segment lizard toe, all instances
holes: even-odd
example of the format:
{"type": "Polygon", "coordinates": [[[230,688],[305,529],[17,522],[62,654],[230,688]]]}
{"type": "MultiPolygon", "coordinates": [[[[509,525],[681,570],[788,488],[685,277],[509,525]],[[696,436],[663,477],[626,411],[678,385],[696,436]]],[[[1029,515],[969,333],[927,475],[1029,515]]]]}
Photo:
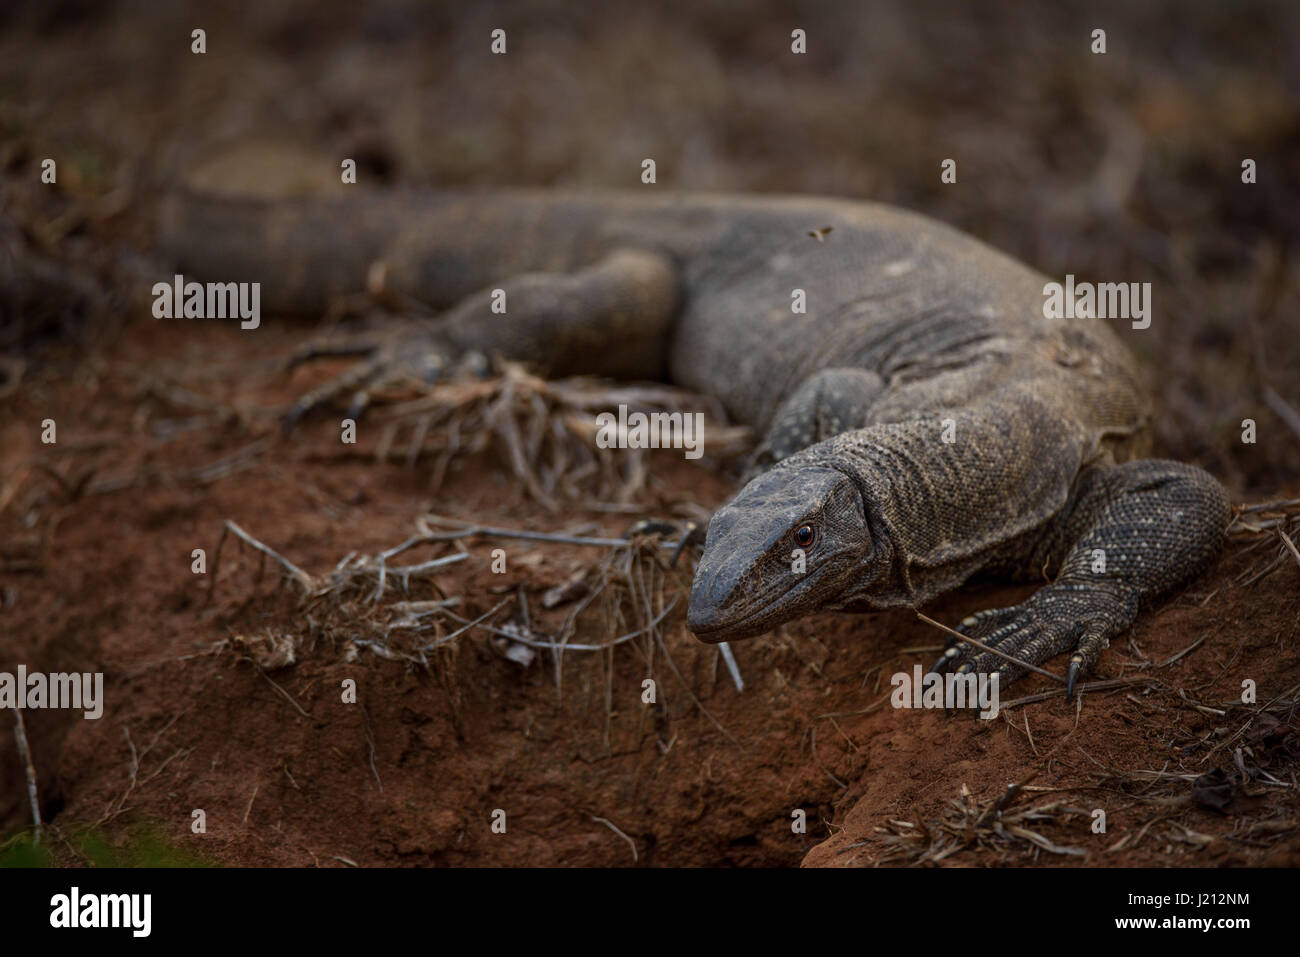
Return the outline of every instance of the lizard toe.
{"type": "Polygon", "coordinates": [[[1072,698],[1079,680],[1090,674],[1112,636],[1122,630],[1132,618],[1130,603],[1102,591],[1071,587],[1067,589],[1044,589],[1020,605],[978,614],[967,619],[957,629],[998,652],[978,649],[964,642],[957,642],[947,651],[934,670],[953,668],[960,674],[975,673],[998,674],[1000,686],[1006,686],[1026,673],[1030,666],[1038,667],[1063,652],[1071,651],[1066,678],[1067,696],[1072,698]]]}
{"type": "Polygon", "coordinates": [[[304,364],[323,358],[358,358],[372,355],[380,349],[381,342],[372,336],[314,339],[295,349],[284,365],[285,371],[291,371],[304,364]]]}
{"type": "Polygon", "coordinates": [[[387,364],[380,356],[360,363],[321,386],[302,395],[289,409],[282,420],[282,429],[287,435],[303,418],[347,392],[353,391],[352,406],[364,408],[369,401],[369,387],[381,377],[387,364]]]}
{"type": "Polygon", "coordinates": [[[429,386],[441,380],[452,367],[442,352],[423,339],[390,340],[382,343],[366,339],[345,340],[312,344],[290,360],[290,368],[312,359],[327,356],[365,355],[369,357],[300,397],[290,408],[282,421],[283,430],[288,433],[306,416],[347,394],[351,397],[346,416],[355,420],[371,405],[380,390],[414,385],[429,386]]]}
{"type": "MultiPolygon", "coordinates": [[[[1017,606],[980,611],[962,620],[954,630],[988,645],[1012,633],[1013,628],[1005,626],[1016,614],[1017,606]]],[[[932,673],[941,673],[962,666],[977,649],[973,645],[952,637],[944,652],[931,668],[932,673]]]]}
{"type": "MultiPolygon", "coordinates": [[[[994,646],[1005,655],[1030,665],[1038,665],[1057,654],[1074,646],[1078,630],[1070,623],[1057,623],[1043,620],[1034,609],[1023,607],[1019,618],[1011,627],[1012,631],[994,646]]],[[[973,657],[969,663],[969,670],[979,673],[998,673],[1000,685],[1008,684],[1028,671],[1023,665],[994,654],[984,652],[973,657]]]]}
{"type": "Polygon", "coordinates": [[[1079,640],[1070,658],[1067,680],[1067,698],[1073,698],[1077,680],[1090,674],[1101,654],[1110,644],[1104,628],[1094,626],[1086,630],[1079,640]]]}

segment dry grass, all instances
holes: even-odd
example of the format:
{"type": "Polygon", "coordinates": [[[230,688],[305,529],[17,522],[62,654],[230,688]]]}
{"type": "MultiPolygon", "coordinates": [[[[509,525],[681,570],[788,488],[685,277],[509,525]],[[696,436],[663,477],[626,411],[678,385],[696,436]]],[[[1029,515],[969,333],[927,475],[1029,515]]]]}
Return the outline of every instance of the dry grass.
{"type": "Polygon", "coordinates": [[[1259,550],[1261,558],[1243,571],[1233,583],[1243,587],[1251,585],[1271,574],[1290,559],[1300,564],[1300,553],[1295,542],[1300,538],[1300,499],[1290,499],[1238,506],[1228,530],[1229,541],[1244,555],[1259,550]]]}
{"type": "MultiPolygon", "coordinates": [[[[1218,848],[1258,852],[1292,839],[1300,830],[1300,721],[1300,683],[1267,701],[1251,705],[1235,700],[1207,704],[1197,700],[1183,687],[1152,681],[1140,701],[1128,696],[1145,713],[1179,710],[1192,713],[1173,723],[1182,730],[1169,744],[1170,758],[1161,769],[1123,768],[1097,760],[1080,747],[1072,750],[1086,762],[1074,767],[1081,782],[1059,787],[1029,786],[1039,771],[1010,786],[994,800],[977,800],[963,783],[958,799],[947,800],[938,818],[892,819],[874,829],[878,837],[846,846],[840,853],[863,849],[869,864],[931,865],[974,851],[992,851],[1000,865],[1039,862],[1044,855],[1083,858],[1094,864],[1109,855],[1147,845],[1162,849],[1166,858],[1218,848]],[[1109,834],[1118,835],[1099,852],[1078,845],[1095,842],[1092,829],[1098,807],[1105,810],[1109,834]]],[[[1040,755],[1025,722],[1026,737],[1038,760],[1068,768],[1072,755],[1064,747],[1069,735],[1040,755]]],[[[1015,728],[1017,724],[1003,708],[1004,719],[1015,728]]]]}
{"type": "Polygon", "coordinates": [[[413,467],[423,458],[432,456],[431,490],[435,493],[441,488],[449,466],[459,457],[489,452],[497,454],[531,499],[550,511],[558,510],[560,500],[597,499],[625,505],[644,490],[648,473],[647,450],[597,448],[597,415],[627,405],[629,411],[679,413],[704,411],[706,420],[705,462],[725,462],[745,453],[753,442],[750,429],[729,425],[717,399],[658,384],[617,385],[586,377],[546,382],[515,363],[501,363],[502,375],[491,379],[454,382],[436,386],[424,397],[390,406],[376,417],[384,428],[374,454],[378,461],[401,461],[413,467]]]}

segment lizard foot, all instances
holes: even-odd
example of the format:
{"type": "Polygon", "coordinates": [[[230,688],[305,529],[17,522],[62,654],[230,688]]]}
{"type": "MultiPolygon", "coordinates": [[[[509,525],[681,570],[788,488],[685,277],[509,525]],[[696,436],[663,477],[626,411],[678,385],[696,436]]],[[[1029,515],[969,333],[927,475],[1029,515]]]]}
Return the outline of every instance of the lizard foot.
{"type": "Polygon", "coordinates": [[[310,361],[325,357],[364,357],[361,362],[317,388],[303,395],[292,405],[282,421],[282,429],[288,433],[307,415],[347,393],[352,393],[346,417],[357,419],[371,403],[376,390],[415,383],[431,385],[451,373],[472,373],[481,377],[491,373],[487,358],[478,353],[466,354],[455,362],[448,361],[446,352],[427,337],[390,337],[384,338],[366,337],[309,343],[295,352],[286,365],[289,370],[310,361]]]}
{"type": "MultiPolygon", "coordinates": [[[[1089,674],[1112,637],[1126,628],[1136,615],[1136,600],[1126,601],[1092,585],[1056,585],[1046,586],[1021,605],[983,611],[965,618],[955,630],[1018,660],[1036,666],[1064,651],[1071,651],[1066,681],[1068,698],[1073,696],[1077,681],[1089,674]]],[[[956,673],[997,673],[1002,687],[1027,672],[1027,668],[965,642],[955,639],[930,670],[936,674],[955,669],[956,673]]]]}

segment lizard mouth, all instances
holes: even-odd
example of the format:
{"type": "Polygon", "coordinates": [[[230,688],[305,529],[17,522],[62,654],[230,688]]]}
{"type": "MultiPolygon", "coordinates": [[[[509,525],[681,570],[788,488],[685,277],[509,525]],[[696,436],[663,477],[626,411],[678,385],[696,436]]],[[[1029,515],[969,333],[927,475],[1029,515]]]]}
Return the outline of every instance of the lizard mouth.
{"type": "Polygon", "coordinates": [[[713,579],[696,579],[688,606],[687,620],[688,628],[701,641],[714,644],[726,641],[742,640],[763,634],[799,616],[806,609],[800,600],[806,593],[820,591],[823,580],[830,576],[836,563],[827,563],[777,594],[759,596],[759,604],[756,609],[737,617],[731,617],[725,604],[711,599],[713,579]]]}
{"type": "Polygon", "coordinates": [[[687,614],[687,626],[702,642],[715,643],[757,636],[800,616],[820,609],[839,592],[861,557],[867,540],[855,534],[853,517],[864,515],[858,490],[842,472],[823,466],[777,469],[756,478],[712,518],[702,557],[693,580],[687,614]],[[827,533],[794,568],[792,532],[808,523],[825,526],[827,533]]]}

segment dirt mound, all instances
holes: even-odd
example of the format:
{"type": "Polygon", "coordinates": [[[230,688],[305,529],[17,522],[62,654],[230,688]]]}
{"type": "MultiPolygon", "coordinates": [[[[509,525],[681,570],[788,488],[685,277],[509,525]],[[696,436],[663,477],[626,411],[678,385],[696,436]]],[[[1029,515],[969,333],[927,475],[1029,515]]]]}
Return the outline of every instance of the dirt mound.
{"type": "MultiPolygon", "coordinates": [[[[198,341],[141,331],[88,374],[31,380],[3,431],[6,447],[30,466],[7,485],[5,617],[18,642],[6,658],[46,670],[105,670],[108,707],[100,721],[27,713],[46,817],[62,838],[55,852],[75,863],[89,834],[126,846],[141,823],[175,846],[227,864],[340,864],[838,865],[879,863],[1295,863],[1298,562],[1279,562],[1263,580],[1240,584],[1276,547],[1238,548],[1193,586],[1147,617],[1102,660],[1100,677],[1128,682],[1067,705],[1058,696],[1007,708],[1010,699],[1052,691],[1047,679],[1029,678],[1007,692],[1001,717],[986,722],[879,706],[892,674],[934,659],[944,635],[906,613],[820,616],[734,648],[745,690],[738,692],[717,649],[691,638],[683,624],[690,556],[675,570],[651,544],[626,549],[470,536],[392,551],[428,512],[501,527],[591,537],[618,536],[640,515],[680,514],[686,501],[711,508],[728,494],[726,478],[668,455],[654,458],[635,502],[549,511],[531,499],[492,448],[453,459],[431,498],[435,455],[375,463],[382,428],[364,428],[355,450],[337,444],[333,422],[314,420],[300,438],[280,439],[268,417],[238,411],[272,407],[331,370],[248,376],[259,355],[240,334],[210,328],[198,341]],[[311,599],[274,560],[229,533],[214,560],[227,521],[321,583],[340,569],[366,569],[335,595],[311,599]],[[204,353],[202,387],[213,407],[193,410],[156,370],[188,368],[192,348],[204,353]],[[27,423],[48,415],[75,424],[51,450],[33,448],[27,423]],[[468,556],[403,581],[402,570],[463,552],[468,556]],[[375,600],[374,556],[388,553],[386,595],[375,600]],[[995,815],[986,808],[1032,774],[1037,775],[995,815]],[[192,549],[206,549],[209,575],[192,573],[192,549]],[[1241,704],[1243,679],[1258,683],[1256,705],[1241,704]],[[195,808],[206,812],[207,835],[190,833],[195,808]],[[1095,808],[1106,810],[1106,833],[1091,833],[1095,808]],[[505,574],[494,573],[494,548],[504,549],[505,574]],[[496,810],[505,811],[506,833],[491,830],[496,810]],[[575,648],[557,656],[546,644],[563,640],[575,648]],[[646,679],[655,681],[655,703],[643,701],[646,679]],[[807,832],[791,827],[802,809],[807,832]]],[[[941,621],[1020,599],[1022,589],[969,589],[930,610],[941,621]]],[[[22,769],[5,756],[2,818],[16,825],[26,816],[22,769]]],[[[278,331],[286,355],[295,334],[278,331]]]]}

